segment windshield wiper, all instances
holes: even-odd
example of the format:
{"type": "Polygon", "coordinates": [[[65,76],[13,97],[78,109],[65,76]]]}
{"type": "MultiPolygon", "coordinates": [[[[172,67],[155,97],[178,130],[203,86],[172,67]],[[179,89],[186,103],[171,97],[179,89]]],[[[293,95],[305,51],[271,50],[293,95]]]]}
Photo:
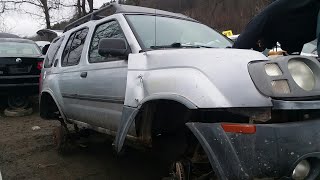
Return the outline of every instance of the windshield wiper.
{"type": "Polygon", "coordinates": [[[201,45],[189,45],[178,43],[174,43],[170,45],[168,45],[154,46],[150,46],[151,49],[159,49],[174,48],[213,48],[213,47],[201,45]]]}

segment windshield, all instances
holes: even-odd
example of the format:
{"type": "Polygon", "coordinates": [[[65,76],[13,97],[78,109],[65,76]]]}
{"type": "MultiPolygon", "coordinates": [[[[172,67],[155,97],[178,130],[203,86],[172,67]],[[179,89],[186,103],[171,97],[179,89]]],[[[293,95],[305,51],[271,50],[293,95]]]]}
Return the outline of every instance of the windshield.
{"type": "Polygon", "coordinates": [[[304,45],[302,52],[304,53],[313,54],[317,54],[317,41],[315,40],[313,41],[308,43],[304,45]]]}
{"type": "Polygon", "coordinates": [[[222,35],[205,25],[198,23],[190,21],[172,18],[146,15],[127,15],[128,19],[132,25],[136,33],[139,37],[145,48],[150,49],[155,49],[158,47],[165,47],[169,48],[171,45],[173,48],[184,47],[198,47],[221,48],[232,47],[231,41],[222,35]]]}
{"type": "Polygon", "coordinates": [[[0,42],[0,57],[4,57],[21,56],[37,56],[41,55],[40,49],[38,48],[36,44],[28,43],[10,42],[0,42]]]}

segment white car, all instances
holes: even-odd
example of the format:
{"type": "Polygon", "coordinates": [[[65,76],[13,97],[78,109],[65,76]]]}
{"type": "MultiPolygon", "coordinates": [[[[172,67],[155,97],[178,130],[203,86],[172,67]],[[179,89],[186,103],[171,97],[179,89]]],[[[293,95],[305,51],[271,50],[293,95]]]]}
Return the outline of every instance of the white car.
{"type": "Polygon", "coordinates": [[[42,49],[43,47],[50,44],[50,42],[48,41],[35,41],[35,42],[39,47],[42,51],[42,49]]]}
{"type": "Polygon", "coordinates": [[[303,49],[301,53],[301,55],[314,57],[318,57],[317,46],[317,40],[313,40],[315,41],[312,41],[304,45],[303,49]]]}
{"type": "Polygon", "coordinates": [[[238,35],[234,35],[227,37],[233,41],[236,41],[240,34],[236,34],[238,35]]]}

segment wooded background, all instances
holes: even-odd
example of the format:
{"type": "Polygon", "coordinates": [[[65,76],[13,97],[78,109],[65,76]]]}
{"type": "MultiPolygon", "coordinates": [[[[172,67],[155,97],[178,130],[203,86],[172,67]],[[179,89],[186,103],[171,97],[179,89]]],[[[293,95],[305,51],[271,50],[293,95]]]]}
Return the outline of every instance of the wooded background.
{"type": "MultiPolygon", "coordinates": [[[[125,4],[142,6],[155,8],[184,14],[193,18],[207,25],[220,31],[231,30],[236,34],[240,33],[253,16],[257,14],[274,0],[119,0],[119,3],[125,4]]],[[[1,24],[1,14],[12,11],[19,11],[28,14],[32,17],[41,20],[38,22],[44,22],[46,28],[59,30],[63,29],[66,25],[87,14],[93,11],[93,6],[94,0],[69,0],[65,1],[57,0],[0,0],[0,31],[8,31],[4,28],[6,24],[1,24]],[[69,8],[73,15],[71,18],[57,20],[56,18],[62,8],[69,8]],[[40,11],[35,12],[28,10],[30,6],[33,6],[40,11]]]]}
{"type": "Polygon", "coordinates": [[[266,7],[266,6],[272,2],[272,0],[120,0],[120,3],[127,4],[136,5],[155,8],[184,14],[193,18],[203,23],[220,31],[228,30],[232,30],[236,34],[241,32],[249,21],[253,17],[266,7]]]}

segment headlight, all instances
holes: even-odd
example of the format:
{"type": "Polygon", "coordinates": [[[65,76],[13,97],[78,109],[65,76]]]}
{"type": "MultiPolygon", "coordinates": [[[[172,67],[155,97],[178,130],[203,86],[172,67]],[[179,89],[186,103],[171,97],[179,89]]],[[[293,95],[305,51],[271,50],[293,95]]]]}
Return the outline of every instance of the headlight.
{"type": "Polygon", "coordinates": [[[278,76],[282,75],[282,72],[278,65],[274,63],[269,63],[265,65],[265,69],[266,73],[270,76],[278,76]]]}
{"type": "Polygon", "coordinates": [[[288,64],[288,68],[294,80],[297,84],[299,86],[303,89],[307,91],[310,91],[314,89],[315,85],[315,78],[314,74],[308,65],[301,61],[297,60],[290,60],[288,64]]]}
{"type": "Polygon", "coordinates": [[[289,84],[288,84],[287,80],[276,80],[271,82],[273,92],[280,94],[290,94],[291,91],[290,90],[289,84]]]}

